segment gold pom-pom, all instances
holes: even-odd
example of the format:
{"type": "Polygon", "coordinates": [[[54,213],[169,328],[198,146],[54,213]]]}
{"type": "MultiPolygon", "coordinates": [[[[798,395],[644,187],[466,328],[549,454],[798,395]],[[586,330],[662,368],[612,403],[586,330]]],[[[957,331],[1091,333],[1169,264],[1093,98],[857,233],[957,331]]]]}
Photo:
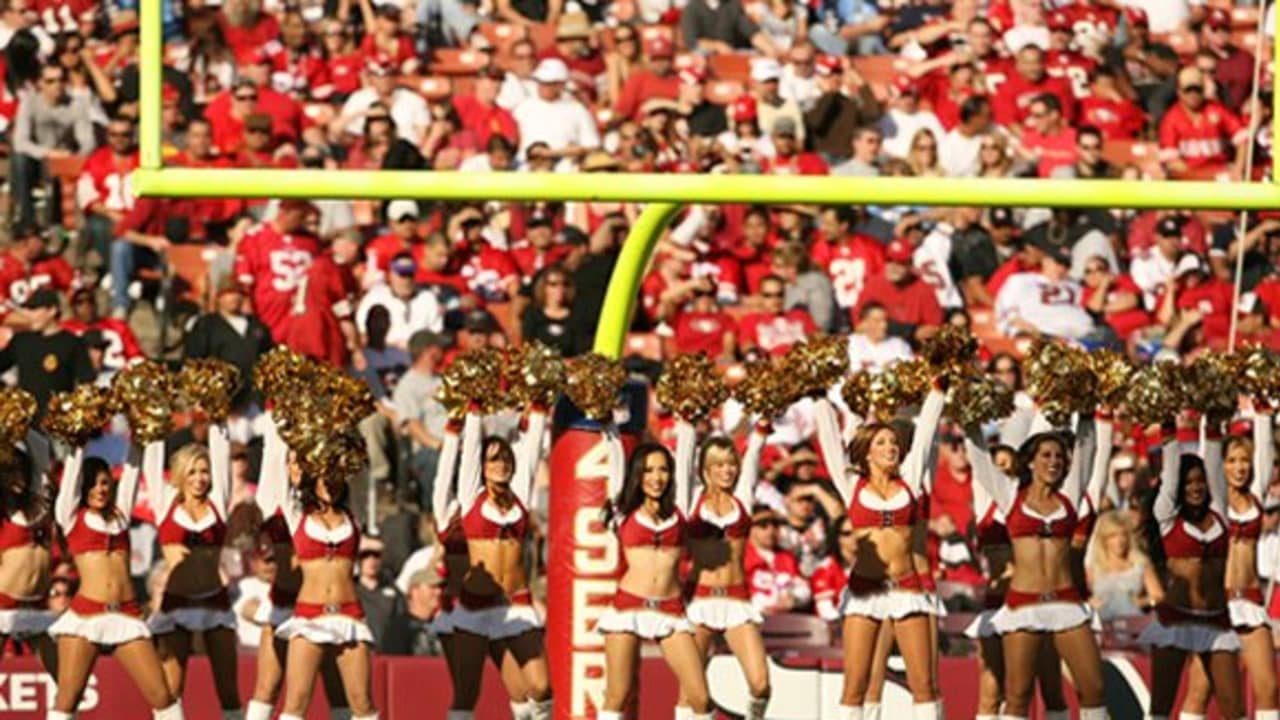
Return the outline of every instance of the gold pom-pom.
{"type": "Polygon", "coordinates": [[[486,347],[469,351],[457,357],[443,373],[438,398],[455,417],[460,416],[471,403],[479,404],[486,413],[496,411],[502,407],[503,400],[502,393],[503,357],[496,349],[486,347]]]}
{"type": "Polygon", "coordinates": [[[620,362],[594,352],[576,357],[567,368],[565,394],[587,417],[598,422],[608,422],[612,417],[613,411],[619,401],[619,394],[628,376],[620,362]]]}
{"type": "Polygon", "coordinates": [[[7,445],[24,440],[37,411],[37,402],[32,394],[25,390],[18,388],[2,388],[0,392],[0,445],[7,445]]]}
{"type": "Polygon", "coordinates": [[[126,415],[134,440],[142,445],[164,440],[173,430],[174,412],[174,399],[177,394],[177,386],[174,378],[161,363],[154,361],[145,361],[128,367],[118,373],[113,380],[111,390],[113,407],[126,415]]]}
{"type": "Polygon", "coordinates": [[[1142,426],[1161,424],[1174,418],[1184,406],[1179,390],[1183,383],[1181,367],[1176,363],[1170,362],[1158,362],[1141,368],[1134,373],[1130,381],[1124,404],[1127,416],[1142,426]]]}
{"type": "Polygon", "coordinates": [[[213,422],[224,422],[231,412],[232,399],[240,387],[240,370],[234,365],[223,360],[211,358],[187,359],[177,375],[177,384],[184,402],[188,407],[201,409],[213,422]]]}
{"type": "Polygon", "coordinates": [[[958,379],[967,377],[972,369],[978,346],[977,342],[968,329],[949,324],[940,328],[936,334],[924,342],[921,349],[921,356],[939,374],[958,379]]]}
{"type": "Polygon", "coordinates": [[[1230,358],[1226,354],[1209,352],[1201,355],[1189,366],[1182,368],[1182,384],[1180,388],[1186,407],[1197,410],[1215,423],[1225,422],[1235,413],[1238,403],[1239,390],[1230,358]]]}
{"type": "Polygon", "coordinates": [[[345,428],[340,431],[312,434],[298,451],[298,460],[306,474],[321,480],[333,480],[345,482],[364,470],[367,459],[367,449],[362,437],[354,428],[345,428]]]}
{"type": "Polygon", "coordinates": [[[655,391],[658,402],[679,417],[691,423],[705,419],[728,398],[728,390],[720,373],[713,362],[703,353],[679,355],[665,363],[663,371],[656,384],[655,391]]]}
{"type": "Polygon", "coordinates": [[[260,358],[254,369],[254,383],[267,398],[277,400],[307,391],[306,387],[318,371],[318,363],[297,353],[283,345],[278,345],[260,358]]]}
{"type": "Polygon", "coordinates": [[[1274,406],[1280,399],[1280,354],[1266,348],[1255,347],[1236,351],[1231,357],[1230,363],[1242,391],[1274,406]]]}
{"type": "Polygon", "coordinates": [[[76,386],[72,391],[55,393],[50,399],[42,423],[43,430],[74,447],[81,447],[90,439],[96,436],[110,420],[114,413],[111,392],[105,388],[86,383],[76,386]]]}
{"type": "Polygon", "coordinates": [[[1117,407],[1123,400],[1134,372],[1133,366],[1124,355],[1110,350],[1100,350],[1088,354],[1091,370],[1094,376],[1096,393],[1098,404],[1111,408],[1117,407]]]}
{"type": "Polygon", "coordinates": [[[978,425],[1008,417],[1014,412],[1013,392],[1003,384],[987,376],[977,373],[970,373],[964,377],[953,379],[948,387],[947,402],[944,408],[944,414],[963,426],[978,425]]]}
{"type": "Polygon", "coordinates": [[[1050,341],[1038,341],[1027,356],[1027,390],[1053,425],[1058,426],[1066,424],[1071,414],[1092,412],[1096,397],[1096,380],[1087,353],[1082,350],[1050,341]]]}
{"type": "Polygon", "coordinates": [[[563,389],[565,381],[565,364],[557,351],[537,341],[529,341],[506,355],[504,367],[505,384],[513,405],[519,409],[529,405],[547,409],[553,406],[563,389]]]}
{"type": "Polygon", "coordinates": [[[789,374],[781,362],[776,362],[770,359],[758,359],[745,364],[743,378],[732,388],[733,396],[751,413],[765,419],[771,420],[781,415],[794,401],[797,390],[794,382],[790,382],[788,378],[789,374]]]}
{"type": "Polygon", "coordinates": [[[841,395],[846,405],[853,413],[865,417],[868,413],[870,406],[870,388],[873,376],[865,370],[860,370],[847,376],[841,389],[841,395]]]}
{"type": "Polygon", "coordinates": [[[795,392],[800,396],[822,394],[842,379],[849,369],[847,340],[838,336],[821,336],[809,338],[792,346],[783,357],[782,364],[796,386],[795,392]]]}

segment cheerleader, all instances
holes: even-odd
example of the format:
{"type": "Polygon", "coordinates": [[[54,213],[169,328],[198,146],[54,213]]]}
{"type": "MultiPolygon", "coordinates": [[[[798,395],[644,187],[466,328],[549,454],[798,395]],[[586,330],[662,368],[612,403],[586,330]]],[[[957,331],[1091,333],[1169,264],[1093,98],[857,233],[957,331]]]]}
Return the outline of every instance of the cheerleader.
{"type": "MultiPolygon", "coordinates": [[[[56,616],[46,609],[52,546],[51,508],[44,491],[45,461],[37,468],[30,453],[19,447],[14,447],[10,458],[0,469],[0,647],[10,640],[29,646],[36,652],[51,675],[56,674],[56,660],[53,644],[46,633],[56,616]]],[[[35,451],[44,450],[47,459],[47,446],[29,441],[28,446],[35,451]]],[[[34,440],[34,432],[27,437],[34,440]]]]}
{"type": "MultiPolygon", "coordinates": [[[[259,533],[271,544],[275,570],[267,602],[250,603],[245,610],[250,619],[262,628],[257,656],[255,688],[245,714],[246,720],[269,720],[276,704],[283,679],[288,648],[287,640],[276,636],[276,630],[291,617],[302,580],[301,570],[294,561],[294,544],[282,508],[283,503],[290,501],[289,494],[296,491],[304,475],[294,453],[288,450],[273,421],[267,424],[256,499],[264,520],[259,533]],[[281,476],[288,477],[288,486],[275,479],[281,476]]],[[[333,720],[348,720],[351,716],[341,679],[332,658],[326,657],[322,667],[321,677],[333,720]]]]}
{"type": "MultiPolygon", "coordinates": [[[[463,581],[470,566],[468,549],[454,492],[459,446],[460,423],[449,422],[443,436],[433,489],[433,508],[437,513],[437,535],[441,546],[433,562],[442,569],[445,581],[439,611],[431,623],[431,630],[439,639],[452,687],[458,687],[457,655],[454,651],[454,615],[463,581]]],[[[520,667],[512,655],[496,660],[504,686],[510,698],[522,698],[519,702],[511,701],[513,720],[527,720],[535,708],[525,699],[528,693],[520,667]]]]}
{"type": "Polygon", "coordinates": [[[916,499],[921,495],[926,462],[944,403],[944,394],[936,388],[930,392],[922,406],[910,451],[900,465],[900,441],[893,427],[879,422],[859,426],[845,458],[837,413],[829,398],[820,398],[814,403],[819,444],[830,474],[848,509],[849,522],[854,530],[857,553],[840,603],[843,618],[844,678],[840,717],[844,720],[861,719],[872,669],[873,651],[883,624],[889,623],[906,666],[907,683],[913,699],[913,717],[922,720],[940,717],[933,668],[934,642],[929,617],[936,613],[936,605],[925,592],[924,582],[917,571],[913,540],[922,510],[916,499]]]}
{"type": "Polygon", "coordinates": [[[1224,442],[1222,472],[1225,476],[1226,494],[1226,514],[1229,542],[1228,557],[1225,575],[1230,621],[1240,640],[1242,660],[1249,675],[1255,707],[1255,720],[1280,720],[1275,664],[1275,647],[1264,605],[1262,588],[1257,569],[1257,548],[1262,529],[1262,502],[1274,463],[1274,447],[1272,437],[1272,415],[1255,403],[1252,439],[1233,435],[1224,442]]]}
{"type": "MultiPolygon", "coordinates": [[[[288,643],[285,661],[285,704],[279,720],[299,720],[308,712],[315,681],[328,657],[334,659],[352,715],[357,720],[378,718],[371,699],[371,654],[372,634],[364,620],[364,614],[356,593],[353,571],[360,534],[354,517],[348,508],[348,484],[332,477],[316,478],[304,469],[298,469],[297,501],[282,501],[279,506],[293,543],[293,561],[302,575],[291,617],[281,623],[274,634],[288,643]]],[[[268,490],[284,498],[284,473],[275,473],[267,481],[278,486],[268,490]]]]}
{"type": "MultiPolygon", "coordinates": [[[[694,638],[704,663],[710,658],[713,636],[721,634],[741,665],[751,699],[747,715],[750,720],[762,719],[770,696],[767,657],[759,627],[764,619],[752,603],[744,563],[747,540],[752,523],[750,510],[759,469],[759,458],[770,429],[766,423],[755,423],[742,458],[731,440],[723,437],[710,438],[701,445],[697,466],[703,485],[691,507],[686,532],[692,564],[690,575],[695,584],[686,614],[694,629],[694,638]]],[[[676,425],[676,481],[687,486],[694,473],[694,448],[697,436],[693,426],[682,420],[676,425]]],[[[694,698],[682,697],[678,700],[677,717],[688,716],[694,698]]]]}
{"type": "MultiPolygon", "coordinates": [[[[610,474],[610,491],[614,498],[609,520],[619,519],[618,536],[624,555],[626,572],[619,581],[612,605],[595,626],[605,637],[606,682],[604,704],[598,720],[621,720],[627,701],[637,690],[640,643],[645,640],[657,641],[680,686],[680,694],[697,720],[711,720],[711,710],[703,663],[680,593],[680,564],[686,536],[687,478],[676,471],[676,463],[667,449],[658,444],[643,444],[634,451],[623,485],[616,471],[610,474]]],[[[616,435],[608,435],[611,458],[621,458],[622,451],[616,435]]]]}
{"type": "MultiPolygon", "coordinates": [[[[469,565],[464,576],[457,606],[452,614],[455,691],[449,720],[472,719],[479,692],[485,658],[492,656],[518,665],[525,684],[525,718],[543,720],[550,717],[552,702],[542,633],[543,619],[533,605],[524,558],[524,546],[530,531],[529,501],[547,419],[545,411],[536,408],[528,414],[527,426],[520,440],[518,454],[507,441],[494,435],[481,440],[481,416],[469,411],[464,422],[457,490],[459,510],[468,547],[469,565]]],[[[511,697],[513,704],[521,704],[522,697],[511,697]]]]}
{"type": "Polygon", "coordinates": [[[98,457],[85,458],[83,448],[75,448],[65,463],[53,513],[65,537],[81,583],[68,608],[47,631],[58,643],[57,689],[53,709],[47,713],[48,720],[68,720],[72,719],[97,657],[107,649],[133,679],[157,720],[181,720],[184,712],[170,690],[148,626],[144,621],[129,572],[130,544],[128,529],[139,477],[138,452],[132,447],[119,481],[114,480],[109,465],[98,457]]]}
{"type": "Polygon", "coordinates": [[[226,538],[226,519],[230,473],[230,445],[225,426],[216,423],[209,428],[209,448],[190,443],[176,452],[172,460],[169,482],[162,480],[163,443],[152,443],[144,453],[143,468],[151,495],[151,503],[158,519],[158,540],[167,570],[160,610],[147,621],[154,636],[169,688],[176,698],[183,694],[187,660],[192,651],[194,635],[201,634],[224,717],[241,717],[237,677],[237,645],[234,614],[230,608],[230,598],[219,571],[221,550],[226,538]]]}
{"type": "Polygon", "coordinates": [[[1097,424],[1085,421],[1079,423],[1080,436],[1073,463],[1066,439],[1057,432],[1034,432],[1019,450],[1019,477],[1016,489],[996,470],[978,428],[968,428],[968,447],[975,483],[980,484],[1003,516],[1012,551],[1013,569],[1002,607],[989,619],[992,630],[1000,636],[1005,683],[1005,718],[1027,718],[1039,668],[1045,665],[1046,640],[1051,642],[1070,670],[1079,698],[1081,720],[1101,720],[1106,718],[1100,653],[1091,627],[1093,614],[1075,580],[1073,545],[1081,519],[1079,508],[1095,505],[1104,488],[1112,441],[1112,425],[1103,412],[1097,424]],[[1087,487],[1082,483],[1084,459],[1097,434],[1087,487]]]}
{"type": "Polygon", "coordinates": [[[1157,619],[1141,633],[1138,641],[1152,651],[1152,676],[1162,680],[1152,687],[1151,718],[1167,718],[1172,709],[1185,663],[1190,658],[1187,686],[1181,710],[1184,717],[1205,714],[1211,692],[1217,699],[1219,713],[1226,718],[1242,718],[1244,709],[1238,665],[1240,640],[1232,630],[1225,586],[1230,536],[1224,513],[1225,488],[1210,485],[1226,482],[1221,472],[1208,470],[1222,465],[1222,444],[1216,428],[1208,427],[1202,457],[1180,453],[1175,430],[1169,427],[1164,438],[1160,485],[1151,515],[1158,524],[1166,559],[1165,599],[1156,607],[1157,619]]]}

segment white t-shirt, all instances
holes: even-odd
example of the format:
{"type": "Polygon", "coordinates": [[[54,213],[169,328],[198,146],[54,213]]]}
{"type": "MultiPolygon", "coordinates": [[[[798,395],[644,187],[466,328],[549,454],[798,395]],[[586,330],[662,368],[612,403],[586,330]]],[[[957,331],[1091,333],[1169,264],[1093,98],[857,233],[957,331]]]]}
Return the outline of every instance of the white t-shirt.
{"type": "Polygon", "coordinates": [[[907,113],[891,108],[881,118],[878,125],[883,135],[883,150],[889,155],[905,159],[909,152],[912,140],[921,129],[931,130],[940,152],[942,140],[946,137],[947,133],[934,113],[929,111],[918,111],[914,113],[907,113]]]}
{"type": "Polygon", "coordinates": [[[1172,32],[1189,21],[1191,5],[1204,5],[1203,0],[1122,0],[1123,6],[1139,8],[1145,11],[1148,16],[1150,32],[1154,34],[1160,34],[1172,32]]]}
{"type": "Polygon", "coordinates": [[[866,370],[873,373],[880,373],[896,362],[902,360],[910,360],[914,355],[908,343],[900,338],[890,336],[879,342],[873,342],[865,334],[855,333],[848,337],[848,352],[851,371],[866,370]]]}
{"type": "Polygon", "coordinates": [[[795,101],[802,111],[808,111],[822,94],[816,75],[812,74],[807,77],[801,77],[796,75],[791,65],[787,65],[783,69],[779,87],[779,94],[784,98],[795,101]]]}
{"type": "Polygon", "coordinates": [[[1019,318],[1031,324],[1041,333],[1059,338],[1078,339],[1089,333],[1093,328],[1093,321],[1082,305],[1083,292],[1079,283],[1068,278],[1054,283],[1039,272],[1013,274],[1002,286],[995,300],[995,310],[1000,331],[1007,336],[1014,336],[1018,332],[1012,322],[1019,318]]]}
{"type": "Polygon", "coordinates": [[[1130,274],[1135,283],[1143,292],[1143,303],[1148,311],[1155,311],[1161,295],[1164,289],[1173,278],[1177,260],[1169,260],[1156,250],[1149,250],[1133,260],[1130,266],[1130,274]]]}
{"type": "Polygon", "coordinates": [[[521,144],[519,154],[523,157],[528,147],[535,142],[545,142],[555,152],[573,145],[586,148],[597,148],[601,143],[595,120],[588,109],[577,100],[565,98],[549,102],[536,96],[524,99],[512,112],[518,126],[521,144]]]}
{"type": "Polygon", "coordinates": [[[270,583],[253,576],[247,576],[238,581],[235,588],[237,597],[231,608],[236,617],[236,630],[238,642],[242,647],[257,648],[260,644],[262,626],[247,619],[242,616],[242,609],[251,600],[256,600],[260,603],[270,603],[270,583]]]}
{"type": "Polygon", "coordinates": [[[517,106],[526,99],[537,96],[537,83],[529,78],[521,78],[513,73],[507,72],[500,87],[498,96],[495,101],[498,106],[509,111],[514,111],[517,106]]]}
{"type": "Polygon", "coordinates": [[[943,309],[963,307],[963,299],[952,277],[949,266],[954,228],[947,223],[938,223],[913,253],[913,264],[921,279],[934,289],[938,303],[943,309]]]}
{"type": "Polygon", "coordinates": [[[436,297],[432,292],[425,290],[418,291],[414,296],[407,300],[397,297],[386,284],[379,284],[370,289],[361,300],[357,309],[356,318],[357,326],[361,332],[365,332],[369,313],[374,306],[381,305],[387,308],[391,320],[386,340],[389,345],[400,347],[407,347],[409,337],[418,330],[428,330],[439,333],[443,330],[444,313],[436,297]]]}
{"type": "MultiPolygon", "coordinates": [[[[426,100],[419,94],[406,88],[395,88],[389,109],[390,115],[395,124],[398,137],[416,145],[420,144],[431,122],[431,114],[426,100]]],[[[341,111],[343,115],[364,111],[371,107],[378,99],[377,93],[371,88],[363,88],[353,93],[347,100],[341,111]]],[[[359,117],[349,122],[344,129],[348,134],[361,135],[364,130],[364,117],[359,117]]]]}
{"type": "Polygon", "coordinates": [[[966,137],[956,128],[945,134],[939,142],[939,163],[946,172],[948,177],[976,177],[981,167],[979,155],[983,139],[983,134],[977,134],[971,137],[966,137]]]}

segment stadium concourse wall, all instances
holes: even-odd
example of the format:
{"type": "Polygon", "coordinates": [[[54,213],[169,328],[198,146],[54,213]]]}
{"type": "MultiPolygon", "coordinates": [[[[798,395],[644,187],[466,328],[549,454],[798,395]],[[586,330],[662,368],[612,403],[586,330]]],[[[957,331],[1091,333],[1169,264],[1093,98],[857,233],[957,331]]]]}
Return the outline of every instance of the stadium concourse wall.
{"type": "MultiPolygon", "coordinates": [[[[373,668],[374,702],[384,720],[444,720],[451,694],[448,674],[442,658],[376,657],[373,668]]],[[[774,699],[767,716],[773,720],[834,720],[840,687],[840,661],[799,657],[774,666],[774,699]]],[[[120,720],[151,717],[150,710],[120,664],[106,655],[97,661],[79,716],[80,720],[120,720]]],[[[7,659],[0,669],[0,720],[43,720],[55,686],[35,657],[7,659]]],[[[1108,707],[1113,718],[1143,718],[1148,697],[1149,663],[1145,655],[1111,654],[1106,656],[1108,707]]],[[[976,659],[943,657],[940,678],[947,720],[971,719],[976,712],[978,668],[976,659]]],[[[641,663],[642,708],[634,720],[670,720],[677,693],[676,681],[660,658],[645,658],[641,663]]],[[[734,660],[728,656],[714,659],[710,668],[712,696],[721,718],[740,718],[748,699],[734,660]]],[[[187,720],[220,720],[221,713],[205,657],[192,657],[183,703],[187,720]]],[[[506,695],[494,669],[488,664],[476,717],[485,720],[504,720],[511,717],[506,695]]],[[[909,717],[911,701],[903,677],[893,673],[884,694],[884,718],[909,717]]],[[[247,703],[255,678],[255,656],[243,653],[239,663],[240,688],[247,703]]],[[[306,720],[323,720],[329,717],[323,693],[319,689],[306,720]]],[[[1031,720],[1045,717],[1037,706],[1031,720]]]]}

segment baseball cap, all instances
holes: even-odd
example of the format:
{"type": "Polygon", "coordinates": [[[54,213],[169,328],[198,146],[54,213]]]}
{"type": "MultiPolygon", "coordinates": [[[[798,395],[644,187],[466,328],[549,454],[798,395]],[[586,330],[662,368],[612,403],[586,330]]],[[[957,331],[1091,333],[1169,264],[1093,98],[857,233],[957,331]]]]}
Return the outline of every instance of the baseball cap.
{"type": "Polygon", "coordinates": [[[775,119],[771,131],[772,135],[796,137],[798,130],[797,124],[793,117],[783,116],[775,119]]]}
{"type": "Polygon", "coordinates": [[[467,313],[463,320],[462,328],[470,332],[475,332],[490,333],[498,330],[499,326],[495,318],[488,311],[481,309],[476,309],[467,313]]]}
{"type": "Polygon", "coordinates": [[[389,266],[391,273],[401,277],[407,277],[411,278],[416,274],[417,268],[417,263],[409,253],[401,253],[393,258],[389,266]]]}
{"type": "Polygon", "coordinates": [[[1265,308],[1255,292],[1246,292],[1241,294],[1236,307],[1238,315],[1248,315],[1256,312],[1261,313],[1265,313],[1265,308]]]}
{"type": "Polygon", "coordinates": [[[395,222],[406,217],[416,218],[420,217],[418,205],[415,201],[404,199],[397,199],[388,204],[387,209],[387,217],[391,222],[395,222]]]}
{"type": "Polygon", "coordinates": [[[1160,236],[1171,237],[1182,237],[1183,225],[1178,218],[1170,216],[1163,219],[1157,224],[1156,230],[1156,234],[1160,236]]]}
{"type": "Polygon", "coordinates": [[[419,330],[411,335],[408,341],[408,352],[411,359],[415,359],[428,349],[432,347],[446,348],[452,345],[452,338],[444,333],[439,333],[428,330],[419,330]]]}
{"type": "Polygon", "coordinates": [[[816,59],[815,66],[815,73],[820,76],[828,77],[840,75],[843,69],[841,59],[835,56],[829,55],[821,55],[816,59]]]}
{"type": "Polygon", "coordinates": [[[24,306],[29,309],[48,308],[57,308],[59,305],[59,298],[57,292],[50,288],[44,287],[32,293],[27,299],[24,306]]]}
{"type": "Polygon", "coordinates": [[[730,116],[733,122],[737,123],[751,121],[757,119],[757,102],[753,96],[744,94],[735,99],[730,106],[730,116]]]}
{"type": "Polygon", "coordinates": [[[527,218],[525,222],[526,228],[551,226],[553,224],[551,215],[544,212],[532,212],[527,218]]]}
{"type": "Polygon", "coordinates": [[[1220,7],[1213,7],[1210,10],[1204,22],[1207,27],[1218,29],[1231,29],[1231,16],[1226,10],[1220,7]]]}
{"type": "Polygon", "coordinates": [[[1061,264],[1069,265],[1071,251],[1069,241],[1064,237],[1057,237],[1051,232],[1047,222],[1041,222],[1028,229],[1024,236],[1024,241],[1031,246],[1043,252],[1045,256],[1061,264]]]}
{"type": "Polygon", "coordinates": [[[1147,12],[1143,8],[1132,6],[1127,6],[1123,9],[1128,24],[1132,26],[1138,25],[1149,26],[1149,20],[1147,12]]]}
{"type": "Polygon", "coordinates": [[[563,83],[569,81],[569,72],[567,66],[562,60],[555,58],[546,58],[539,63],[532,75],[532,79],[539,83],[563,83]]]}
{"type": "Polygon", "coordinates": [[[650,35],[644,42],[644,51],[647,56],[651,58],[671,58],[674,54],[674,46],[670,38],[661,33],[650,35]]]}
{"type": "Polygon", "coordinates": [[[690,85],[700,85],[707,80],[707,72],[698,66],[690,66],[679,70],[678,77],[682,83],[690,85]]]}
{"type": "Polygon", "coordinates": [[[1174,277],[1179,279],[1185,274],[1192,272],[1204,273],[1205,269],[1204,265],[1199,256],[1193,253],[1187,253],[1181,257],[1175,267],[1174,277]]]}
{"type": "Polygon", "coordinates": [[[1018,225],[1012,209],[1008,208],[998,207],[992,208],[989,212],[989,222],[992,227],[1013,227],[1018,225]]]}
{"type": "Polygon", "coordinates": [[[751,79],[756,82],[766,82],[779,80],[781,76],[782,70],[781,65],[775,60],[771,58],[758,58],[751,63],[751,79]]]}
{"type": "Polygon", "coordinates": [[[1047,22],[1048,27],[1052,31],[1071,31],[1072,27],[1070,20],[1065,13],[1059,11],[1049,15],[1047,22]]]}
{"type": "Polygon", "coordinates": [[[885,257],[888,262],[911,265],[914,252],[914,248],[908,240],[902,238],[898,238],[889,243],[886,249],[885,257]]]}

